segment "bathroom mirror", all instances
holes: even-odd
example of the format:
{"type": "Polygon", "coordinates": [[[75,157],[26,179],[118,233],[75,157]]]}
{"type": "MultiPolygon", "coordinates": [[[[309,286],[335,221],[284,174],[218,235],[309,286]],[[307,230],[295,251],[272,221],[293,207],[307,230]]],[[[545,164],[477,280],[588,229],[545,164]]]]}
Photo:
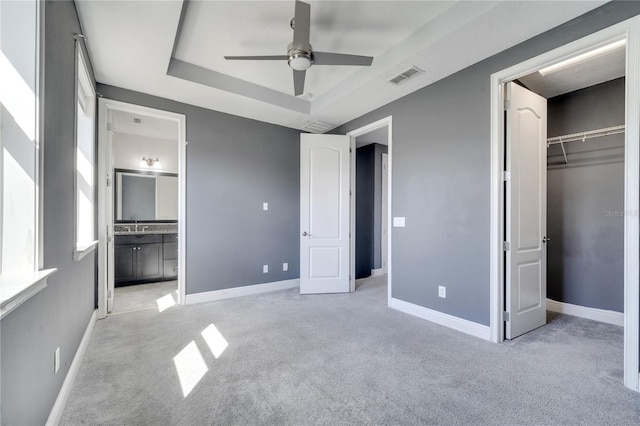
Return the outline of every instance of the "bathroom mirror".
{"type": "Polygon", "coordinates": [[[178,176],[174,174],[149,171],[143,171],[116,169],[114,194],[115,202],[115,221],[120,222],[149,221],[175,222],[178,218],[178,176]]]}

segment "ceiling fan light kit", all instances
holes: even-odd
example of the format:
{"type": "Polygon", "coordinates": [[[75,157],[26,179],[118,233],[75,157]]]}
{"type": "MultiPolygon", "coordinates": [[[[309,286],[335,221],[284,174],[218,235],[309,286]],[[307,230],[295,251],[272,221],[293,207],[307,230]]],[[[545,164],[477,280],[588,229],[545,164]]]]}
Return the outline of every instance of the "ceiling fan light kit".
{"type": "Polygon", "coordinates": [[[323,52],[313,52],[309,42],[310,30],[310,5],[301,1],[296,0],[295,5],[295,16],[290,20],[290,25],[294,32],[293,40],[288,46],[287,55],[257,56],[225,56],[225,60],[287,60],[290,67],[293,71],[294,85],[294,92],[295,96],[303,95],[304,89],[304,83],[307,69],[314,65],[335,65],[368,66],[372,65],[373,57],[335,53],[323,52]]]}
{"type": "MultiPolygon", "coordinates": [[[[299,71],[304,71],[310,68],[313,62],[311,53],[307,52],[297,49],[292,48],[290,43],[288,54],[288,63],[290,67],[294,70],[299,71]]],[[[311,46],[308,47],[311,48],[311,46]]]]}

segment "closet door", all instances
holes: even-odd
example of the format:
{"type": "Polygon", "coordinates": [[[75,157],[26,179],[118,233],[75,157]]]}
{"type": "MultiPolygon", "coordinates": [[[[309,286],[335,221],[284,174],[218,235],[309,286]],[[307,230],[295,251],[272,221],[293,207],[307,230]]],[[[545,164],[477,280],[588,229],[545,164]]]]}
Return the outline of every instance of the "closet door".
{"type": "Polygon", "coordinates": [[[509,106],[506,113],[506,151],[507,169],[510,173],[506,190],[506,240],[509,246],[506,251],[506,299],[505,308],[508,313],[508,319],[506,323],[506,338],[511,339],[546,324],[546,157],[547,121],[546,100],[538,95],[513,83],[508,83],[506,92],[509,106]]]}

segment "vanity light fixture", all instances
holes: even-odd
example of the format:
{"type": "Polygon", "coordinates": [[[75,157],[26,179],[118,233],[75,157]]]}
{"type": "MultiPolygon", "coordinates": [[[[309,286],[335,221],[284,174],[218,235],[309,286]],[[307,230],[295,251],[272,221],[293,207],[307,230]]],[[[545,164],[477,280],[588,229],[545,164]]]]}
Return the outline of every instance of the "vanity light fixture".
{"type": "Polygon", "coordinates": [[[159,159],[156,157],[143,157],[141,162],[140,167],[146,167],[161,168],[159,159]]]}

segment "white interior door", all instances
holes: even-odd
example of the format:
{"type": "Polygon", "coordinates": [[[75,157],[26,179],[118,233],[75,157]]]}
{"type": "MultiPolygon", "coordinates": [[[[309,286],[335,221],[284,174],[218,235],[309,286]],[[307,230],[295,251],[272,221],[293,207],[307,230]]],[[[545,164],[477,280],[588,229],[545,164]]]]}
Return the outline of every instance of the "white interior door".
{"type": "MultiPolygon", "coordinates": [[[[107,291],[107,314],[113,310],[114,302],[115,279],[114,254],[114,186],[116,185],[114,173],[113,158],[113,146],[112,137],[113,133],[109,126],[108,130],[106,152],[106,166],[107,182],[110,183],[106,186],[105,213],[105,220],[107,224],[107,233],[106,237],[107,245],[106,255],[107,291]]],[[[112,123],[111,111],[110,110],[108,123],[112,123]]]]}
{"type": "Polygon", "coordinates": [[[506,189],[506,240],[509,246],[506,252],[506,309],[508,313],[508,319],[506,323],[506,338],[511,339],[546,324],[546,152],[547,126],[546,99],[513,83],[508,83],[506,89],[508,104],[506,116],[506,149],[507,169],[510,173],[506,189]]]}
{"type": "Polygon", "coordinates": [[[300,201],[301,205],[300,226],[300,290],[301,294],[322,293],[350,292],[349,262],[350,250],[349,223],[350,195],[350,137],[341,135],[325,135],[301,134],[301,159],[300,168],[301,178],[300,201]]]}

